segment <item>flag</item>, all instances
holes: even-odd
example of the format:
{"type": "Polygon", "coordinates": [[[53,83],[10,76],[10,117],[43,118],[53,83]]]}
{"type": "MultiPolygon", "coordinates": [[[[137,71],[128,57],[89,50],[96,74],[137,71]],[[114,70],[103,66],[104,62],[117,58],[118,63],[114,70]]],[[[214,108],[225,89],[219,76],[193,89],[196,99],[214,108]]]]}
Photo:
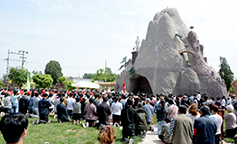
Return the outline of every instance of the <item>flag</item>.
{"type": "Polygon", "coordinates": [[[126,69],[125,69],[124,82],[123,86],[122,87],[124,94],[126,91],[126,69]]]}
{"type": "Polygon", "coordinates": [[[29,76],[27,76],[27,82],[25,88],[26,89],[29,91],[30,89],[30,83],[29,76]]]}
{"type": "Polygon", "coordinates": [[[118,70],[122,69],[124,66],[123,64],[118,70]]]}
{"type": "Polygon", "coordinates": [[[122,60],[121,64],[124,62],[126,62],[127,57],[125,56],[122,60]]]}

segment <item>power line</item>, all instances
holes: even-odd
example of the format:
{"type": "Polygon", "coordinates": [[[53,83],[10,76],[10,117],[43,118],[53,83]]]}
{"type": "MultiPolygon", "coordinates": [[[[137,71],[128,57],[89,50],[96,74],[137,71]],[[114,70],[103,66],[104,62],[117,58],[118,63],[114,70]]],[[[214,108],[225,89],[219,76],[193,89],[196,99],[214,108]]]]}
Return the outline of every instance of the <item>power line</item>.
{"type": "Polygon", "coordinates": [[[24,65],[25,60],[23,60],[28,58],[23,56],[26,55],[24,54],[28,54],[28,51],[20,50],[19,52],[22,56],[19,58],[22,58],[22,70],[24,65]]]}
{"type": "Polygon", "coordinates": [[[17,61],[19,60],[11,59],[10,58],[10,54],[21,55],[19,58],[22,58],[22,62],[21,60],[22,64],[22,68],[23,70],[24,62],[26,62],[24,59],[28,58],[23,55],[28,54],[28,52],[23,50],[21,50],[17,53],[18,52],[13,52],[9,50],[11,49],[8,49],[8,55],[7,59],[4,59],[7,61],[7,65],[6,72],[8,77],[9,73],[9,65],[10,61],[17,61]]]}

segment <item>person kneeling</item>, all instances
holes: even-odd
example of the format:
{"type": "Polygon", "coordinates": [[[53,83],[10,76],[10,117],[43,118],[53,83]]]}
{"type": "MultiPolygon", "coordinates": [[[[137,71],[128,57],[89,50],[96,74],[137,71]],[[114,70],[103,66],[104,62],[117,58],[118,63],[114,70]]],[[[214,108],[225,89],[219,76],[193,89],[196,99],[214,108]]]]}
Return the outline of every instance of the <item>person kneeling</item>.
{"type": "Polygon", "coordinates": [[[23,144],[23,140],[26,138],[28,129],[27,130],[28,124],[28,120],[25,115],[21,113],[16,113],[18,114],[13,114],[5,115],[1,120],[0,125],[0,129],[4,139],[7,143],[23,144]]]}
{"type": "Polygon", "coordinates": [[[64,102],[64,98],[62,98],[64,97],[60,98],[60,104],[57,105],[57,110],[58,118],[58,122],[61,122],[59,121],[64,122],[69,122],[68,115],[66,107],[63,103],[64,102]]]}

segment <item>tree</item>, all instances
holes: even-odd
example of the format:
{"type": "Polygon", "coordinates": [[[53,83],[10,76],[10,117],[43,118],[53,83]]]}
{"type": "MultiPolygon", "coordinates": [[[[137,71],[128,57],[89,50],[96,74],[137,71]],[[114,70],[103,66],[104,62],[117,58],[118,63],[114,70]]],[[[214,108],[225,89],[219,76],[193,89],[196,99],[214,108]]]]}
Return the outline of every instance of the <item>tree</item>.
{"type": "Polygon", "coordinates": [[[59,83],[64,83],[65,84],[65,88],[68,89],[69,87],[69,83],[68,79],[64,76],[63,77],[59,77],[57,81],[59,83]]]}
{"type": "Polygon", "coordinates": [[[36,88],[39,88],[37,89],[42,88],[48,88],[52,86],[53,80],[51,76],[52,75],[46,74],[35,74],[32,78],[34,83],[36,84],[36,88]]]}
{"type": "Polygon", "coordinates": [[[112,73],[111,69],[107,67],[108,68],[106,68],[108,72],[109,72],[111,73],[104,72],[104,69],[101,69],[97,70],[97,71],[94,75],[93,80],[96,81],[109,82],[113,82],[117,80],[118,76],[117,74],[112,73]]]}
{"type": "Polygon", "coordinates": [[[5,83],[0,79],[0,87],[5,87],[5,83]]]}
{"type": "Polygon", "coordinates": [[[59,63],[59,62],[52,60],[50,62],[46,64],[45,70],[45,74],[50,74],[53,79],[53,84],[56,84],[58,79],[58,78],[63,76],[62,69],[59,63]]]}
{"type": "Polygon", "coordinates": [[[221,57],[220,58],[220,63],[221,63],[219,67],[220,67],[219,73],[221,77],[221,78],[225,80],[226,88],[227,86],[227,90],[228,92],[231,86],[231,83],[234,79],[234,73],[232,72],[230,67],[226,59],[227,58],[221,57]]]}
{"type": "Polygon", "coordinates": [[[106,78],[105,77],[104,69],[101,69],[97,70],[97,71],[94,75],[93,79],[96,81],[101,81],[105,82],[106,78]]]}
{"type": "Polygon", "coordinates": [[[90,73],[84,73],[83,78],[88,79],[93,79],[94,74],[90,73]]]}
{"type": "Polygon", "coordinates": [[[108,67],[107,66],[105,72],[110,74],[111,72],[112,74],[112,70],[108,67]]]}
{"type": "Polygon", "coordinates": [[[12,83],[17,84],[17,85],[19,88],[22,87],[23,84],[26,83],[28,74],[30,77],[30,73],[27,69],[23,69],[19,67],[14,68],[12,67],[9,72],[9,75],[8,76],[12,82],[12,83]]]}
{"type": "Polygon", "coordinates": [[[38,74],[42,74],[42,72],[41,71],[37,71],[33,70],[32,73],[33,75],[38,74]]]}

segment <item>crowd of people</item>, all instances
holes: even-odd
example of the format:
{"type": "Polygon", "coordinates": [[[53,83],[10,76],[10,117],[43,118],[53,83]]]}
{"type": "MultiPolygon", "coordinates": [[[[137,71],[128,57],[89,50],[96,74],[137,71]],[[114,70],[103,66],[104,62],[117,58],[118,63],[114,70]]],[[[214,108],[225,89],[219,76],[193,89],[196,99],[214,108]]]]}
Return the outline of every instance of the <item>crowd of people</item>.
{"type": "MultiPolygon", "coordinates": [[[[218,114],[220,109],[227,110],[228,114],[224,116],[226,128],[225,135],[227,137],[234,138],[237,130],[237,112],[233,112],[237,107],[236,99],[235,95],[226,98],[225,96],[214,98],[199,93],[191,95],[171,95],[173,94],[166,95],[160,94],[155,95],[143,93],[131,94],[124,94],[112,91],[85,90],[65,91],[55,91],[46,89],[40,90],[13,90],[5,88],[0,90],[1,97],[0,104],[0,112],[6,115],[1,121],[1,130],[6,141],[8,141],[9,128],[6,132],[4,124],[9,122],[6,117],[12,116],[15,117],[17,116],[26,121],[22,116],[34,118],[33,125],[51,123],[48,119],[49,114],[53,115],[60,123],[72,121],[73,124],[81,124],[84,128],[89,127],[96,127],[100,130],[98,140],[102,143],[113,143],[116,137],[116,132],[110,125],[117,127],[122,127],[122,139],[124,143],[134,143],[134,136],[136,135],[145,138],[147,131],[154,131],[152,124],[156,115],[158,132],[157,130],[158,139],[166,144],[197,144],[201,143],[208,144],[219,144],[221,141],[220,137],[222,133],[221,126],[223,122],[223,118],[218,114]],[[80,123],[84,118],[86,123],[80,123]]],[[[25,135],[21,137],[18,135],[19,141],[26,136],[27,124],[21,132],[25,135]]],[[[12,118],[12,121],[17,120],[12,118]]]]}

